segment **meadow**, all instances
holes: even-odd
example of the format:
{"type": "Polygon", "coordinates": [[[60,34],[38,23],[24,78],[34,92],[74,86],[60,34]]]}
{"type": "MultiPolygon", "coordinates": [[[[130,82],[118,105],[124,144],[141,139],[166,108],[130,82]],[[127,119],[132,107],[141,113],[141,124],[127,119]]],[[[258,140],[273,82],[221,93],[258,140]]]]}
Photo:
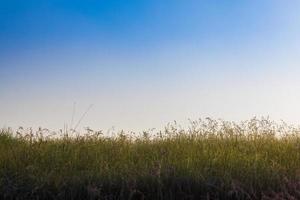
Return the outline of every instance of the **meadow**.
{"type": "Polygon", "coordinates": [[[259,119],[255,118],[237,123],[207,118],[202,120],[191,121],[189,127],[183,128],[175,122],[167,125],[163,131],[146,131],[140,134],[128,133],[120,131],[113,136],[108,136],[101,131],[95,131],[88,129],[83,133],[78,133],[73,130],[64,130],[55,134],[47,129],[40,129],[36,131],[21,128],[17,130],[5,129],[0,130],[0,199],[122,199],[247,199],[300,199],[300,128],[282,123],[276,123],[266,118],[259,119]]]}

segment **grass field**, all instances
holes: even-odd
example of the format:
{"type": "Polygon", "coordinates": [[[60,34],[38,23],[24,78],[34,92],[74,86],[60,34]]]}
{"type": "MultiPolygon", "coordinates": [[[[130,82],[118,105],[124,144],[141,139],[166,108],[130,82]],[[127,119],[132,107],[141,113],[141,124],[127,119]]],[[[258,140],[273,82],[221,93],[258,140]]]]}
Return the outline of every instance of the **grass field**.
{"type": "Polygon", "coordinates": [[[70,131],[64,131],[60,133],[60,137],[46,137],[49,132],[43,129],[34,132],[21,129],[14,131],[3,129],[0,133],[0,199],[300,199],[300,132],[298,128],[272,122],[267,119],[253,119],[239,123],[208,119],[191,122],[189,128],[182,128],[175,123],[168,125],[164,131],[152,132],[144,132],[141,137],[121,132],[115,137],[108,137],[99,132],[89,130],[87,134],[78,135],[70,131]]]}

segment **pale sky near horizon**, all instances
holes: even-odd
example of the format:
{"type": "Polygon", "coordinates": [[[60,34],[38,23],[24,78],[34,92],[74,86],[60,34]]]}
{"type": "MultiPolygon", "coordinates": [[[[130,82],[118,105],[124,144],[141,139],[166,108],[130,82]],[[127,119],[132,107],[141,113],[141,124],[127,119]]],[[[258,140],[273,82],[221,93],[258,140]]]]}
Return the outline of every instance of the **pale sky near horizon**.
{"type": "Polygon", "coordinates": [[[50,0],[46,1],[32,0],[1,0],[0,5],[0,127],[11,126],[35,127],[39,126],[55,129],[61,128],[71,122],[73,105],[76,101],[75,123],[89,105],[93,106],[81,123],[82,128],[87,126],[97,129],[108,129],[114,125],[116,128],[137,131],[150,128],[159,128],[174,120],[184,123],[189,119],[208,117],[237,121],[248,119],[254,116],[270,116],[271,119],[300,124],[300,0],[233,0],[229,1],[217,0],[126,0],[50,0]]]}

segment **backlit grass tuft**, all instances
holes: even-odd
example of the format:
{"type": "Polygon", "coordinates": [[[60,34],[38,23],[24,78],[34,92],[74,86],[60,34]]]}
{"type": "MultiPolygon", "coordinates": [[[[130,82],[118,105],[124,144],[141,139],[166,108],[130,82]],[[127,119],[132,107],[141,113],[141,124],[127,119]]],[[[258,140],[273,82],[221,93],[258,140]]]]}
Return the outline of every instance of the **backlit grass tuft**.
{"type": "Polygon", "coordinates": [[[184,129],[174,123],[167,126],[164,131],[144,133],[140,135],[128,134],[121,132],[115,137],[108,137],[99,132],[88,129],[87,134],[78,135],[72,131],[63,131],[60,136],[51,136],[52,133],[45,129],[40,129],[35,132],[21,128],[16,131],[6,130],[0,131],[0,199],[275,199],[300,199],[300,129],[289,126],[283,123],[277,124],[267,119],[252,119],[248,121],[237,123],[208,119],[195,121],[188,127],[184,129]]]}

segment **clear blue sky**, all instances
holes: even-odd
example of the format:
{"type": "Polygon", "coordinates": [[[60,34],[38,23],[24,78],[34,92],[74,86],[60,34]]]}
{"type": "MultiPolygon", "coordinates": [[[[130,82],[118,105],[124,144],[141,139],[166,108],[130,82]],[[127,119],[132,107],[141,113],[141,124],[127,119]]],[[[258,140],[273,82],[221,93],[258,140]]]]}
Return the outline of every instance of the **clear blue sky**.
{"type": "Polygon", "coordinates": [[[77,119],[89,104],[95,104],[81,124],[84,126],[107,129],[112,126],[125,129],[138,130],[155,127],[159,128],[172,120],[184,122],[189,118],[194,119],[207,116],[232,120],[243,120],[256,116],[269,116],[275,120],[280,119],[300,124],[300,55],[300,0],[232,0],[228,1],[214,0],[193,1],[187,0],[69,0],[33,1],[1,0],[0,5],[0,126],[42,126],[52,128],[62,128],[64,123],[70,123],[73,103],[77,103],[77,119]]]}

